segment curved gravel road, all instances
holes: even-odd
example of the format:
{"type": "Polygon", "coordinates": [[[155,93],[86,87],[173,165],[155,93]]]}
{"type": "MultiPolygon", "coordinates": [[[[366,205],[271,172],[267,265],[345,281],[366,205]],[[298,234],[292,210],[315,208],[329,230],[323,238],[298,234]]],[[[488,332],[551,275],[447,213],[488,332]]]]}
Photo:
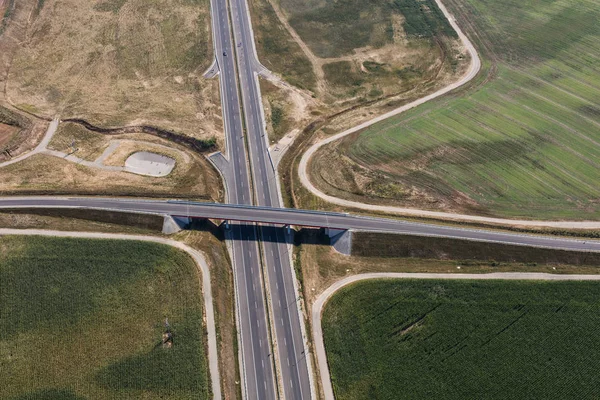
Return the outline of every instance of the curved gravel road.
{"type": "Polygon", "coordinates": [[[334,397],[324,344],[321,322],[321,318],[323,307],[336,291],[348,285],[359,281],[371,279],[443,279],[466,280],[538,280],[561,281],[581,281],[585,280],[594,281],[600,281],[600,275],[571,275],[540,273],[528,273],[508,272],[506,273],[470,274],[448,273],[369,273],[356,275],[344,278],[336,282],[324,291],[317,299],[312,307],[311,319],[313,332],[313,339],[319,372],[325,400],[334,400],[334,397]]]}
{"type": "Polygon", "coordinates": [[[209,267],[202,253],[178,241],[157,237],[137,235],[119,234],[88,232],[76,232],[45,230],[28,230],[0,228],[0,236],[5,235],[18,235],[45,236],[75,238],[107,239],[128,240],[135,240],[165,244],[182,250],[189,254],[194,260],[201,271],[202,289],[205,309],[208,350],[209,367],[213,399],[222,399],[218,363],[218,359],[216,335],[214,311],[209,267]]]}
{"type": "Polygon", "coordinates": [[[46,149],[57,129],[60,119],[57,117],[51,121],[45,134],[40,143],[32,150],[13,159],[4,162],[0,162],[0,168],[19,162],[36,154],[44,152],[46,149]]]}

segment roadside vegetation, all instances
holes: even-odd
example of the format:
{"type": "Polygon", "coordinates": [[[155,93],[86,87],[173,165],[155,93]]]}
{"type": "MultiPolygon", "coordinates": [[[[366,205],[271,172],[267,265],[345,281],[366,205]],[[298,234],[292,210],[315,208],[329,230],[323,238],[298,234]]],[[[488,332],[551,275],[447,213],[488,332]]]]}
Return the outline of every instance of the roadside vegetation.
{"type": "Polygon", "coordinates": [[[59,113],[63,118],[76,117],[104,127],[117,127],[134,124],[149,124],[202,139],[210,138],[221,127],[217,80],[203,80],[201,74],[210,65],[212,58],[209,6],[209,0],[107,0],[93,2],[44,0],[26,0],[17,5],[4,33],[0,38],[0,51],[5,53],[6,65],[1,66],[6,100],[21,109],[39,116],[52,117],[59,113]]]}
{"type": "Polygon", "coordinates": [[[5,236],[0,238],[0,310],[3,317],[0,322],[0,372],[4,378],[0,393],[1,398],[166,398],[186,399],[209,398],[209,382],[202,323],[203,311],[197,267],[189,255],[165,245],[127,241],[5,236]],[[173,333],[173,346],[162,345],[166,317],[173,333]]]}
{"type": "Polygon", "coordinates": [[[600,256],[595,253],[574,252],[540,248],[536,248],[431,237],[363,232],[354,232],[353,237],[352,256],[342,255],[327,244],[327,240],[315,234],[308,234],[296,250],[295,255],[298,279],[302,283],[301,290],[309,311],[317,296],[336,281],[345,277],[362,273],[383,272],[459,273],[526,272],[569,274],[600,274],[600,256]]]}
{"type": "Polygon", "coordinates": [[[271,70],[279,73],[291,84],[303,89],[314,90],[315,86],[315,77],[310,62],[302,52],[300,47],[280,23],[269,0],[250,0],[249,2],[256,45],[259,58],[264,65],[271,70]]]}
{"type": "Polygon", "coordinates": [[[375,125],[322,150],[311,165],[312,180],[323,190],[340,197],[366,202],[505,217],[519,217],[539,219],[594,219],[600,216],[600,90],[599,72],[600,10],[594,0],[543,2],[507,0],[462,1],[450,0],[446,4],[478,46],[484,60],[484,71],[471,87],[375,125]]]}
{"type": "Polygon", "coordinates": [[[600,285],[596,282],[453,281],[443,280],[380,280],[360,282],[341,289],[330,299],[323,312],[323,333],[334,391],[337,399],[412,398],[461,399],[467,398],[510,399],[551,398],[593,398],[598,396],[600,384],[597,374],[600,344],[598,340],[600,285]]]}
{"type": "Polygon", "coordinates": [[[263,100],[263,109],[264,109],[268,135],[271,142],[277,142],[293,128],[296,122],[295,117],[296,108],[294,103],[284,91],[280,90],[275,85],[261,78],[260,83],[261,92],[263,100]]]}

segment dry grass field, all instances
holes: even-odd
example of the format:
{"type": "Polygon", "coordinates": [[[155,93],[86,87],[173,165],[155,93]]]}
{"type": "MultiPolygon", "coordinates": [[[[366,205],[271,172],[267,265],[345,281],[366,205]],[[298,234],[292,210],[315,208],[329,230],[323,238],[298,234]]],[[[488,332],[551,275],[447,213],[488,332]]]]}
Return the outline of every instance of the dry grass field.
{"type": "Polygon", "coordinates": [[[6,29],[0,40],[0,53],[4,53],[0,72],[6,101],[28,112],[47,117],[59,114],[64,118],[77,117],[103,127],[148,124],[199,138],[213,137],[220,132],[221,119],[218,101],[218,85],[216,80],[205,81],[200,75],[212,60],[211,38],[208,0],[110,0],[103,1],[53,0],[23,0],[17,4],[6,29]]]}

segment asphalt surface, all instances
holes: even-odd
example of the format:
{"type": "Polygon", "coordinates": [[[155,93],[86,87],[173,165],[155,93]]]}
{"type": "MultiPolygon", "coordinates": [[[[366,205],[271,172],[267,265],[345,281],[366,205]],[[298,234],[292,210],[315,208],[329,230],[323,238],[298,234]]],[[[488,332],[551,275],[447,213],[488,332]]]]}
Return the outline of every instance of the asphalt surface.
{"type": "Polygon", "coordinates": [[[362,217],[354,215],[281,208],[270,208],[242,205],[228,205],[209,203],[197,203],[164,201],[117,199],[50,197],[0,197],[0,208],[84,208],[153,213],[237,221],[247,221],[264,222],[270,224],[303,226],[406,234],[420,236],[430,236],[527,246],[579,251],[600,252],[600,241],[589,239],[574,239],[536,235],[511,233],[478,229],[471,229],[404,221],[391,219],[362,217]]]}
{"type": "MultiPolygon", "coordinates": [[[[241,358],[242,390],[245,399],[276,399],[276,391],[274,369],[270,355],[271,351],[265,297],[261,275],[260,252],[257,239],[258,232],[256,225],[234,225],[227,233],[230,245],[236,290],[236,307],[241,358]]],[[[234,51],[230,33],[230,23],[226,0],[211,0],[211,19],[216,61],[219,75],[222,108],[227,145],[227,155],[217,155],[213,160],[224,178],[228,202],[234,204],[252,204],[252,198],[246,154],[236,75],[234,51]]]]}
{"type": "MultiPolygon", "coordinates": [[[[297,299],[299,294],[295,286],[295,279],[291,261],[289,244],[281,230],[261,226],[260,233],[262,239],[263,259],[268,279],[271,314],[276,337],[274,341],[277,351],[278,369],[282,390],[282,397],[286,399],[310,399],[312,395],[303,331],[302,321],[297,299]]],[[[236,44],[236,54],[247,136],[248,152],[252,169],[252,175],[255,194],[255,204],[266,207],[281,207],[280,198],[274,166],[268,150],[268,136],[265,129],[260,88],[257,76],[260,71],[264,69],[258,60],[254,44],[254,38],[246,0],[230,0],[234,36],[236,44]]]]}

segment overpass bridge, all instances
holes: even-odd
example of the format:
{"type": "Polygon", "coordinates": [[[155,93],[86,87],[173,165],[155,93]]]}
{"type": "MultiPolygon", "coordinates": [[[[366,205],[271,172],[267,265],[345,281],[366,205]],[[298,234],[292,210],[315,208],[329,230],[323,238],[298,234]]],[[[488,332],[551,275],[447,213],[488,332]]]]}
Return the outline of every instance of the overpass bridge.
{"type": "Polygon", "coordinates": [[[113,198],[57,197],[0,197],[0,209],[30,208],[51,209],[69,208],[74,209],[88,209],[140,213],[148,213],[182,217],[239,221],[276,225],[288,225],[346,231],[346,230],[394,233],[421,236],[439,237],[525,246],[548,248],[576,251],[600,252],[600,241],[587,239],[570,239],[566,238],[454,227],[382,218],[363,217],[345,213],[323,212],[319,211],[239,205],[166,200],[148,200],[113,198]]]}

